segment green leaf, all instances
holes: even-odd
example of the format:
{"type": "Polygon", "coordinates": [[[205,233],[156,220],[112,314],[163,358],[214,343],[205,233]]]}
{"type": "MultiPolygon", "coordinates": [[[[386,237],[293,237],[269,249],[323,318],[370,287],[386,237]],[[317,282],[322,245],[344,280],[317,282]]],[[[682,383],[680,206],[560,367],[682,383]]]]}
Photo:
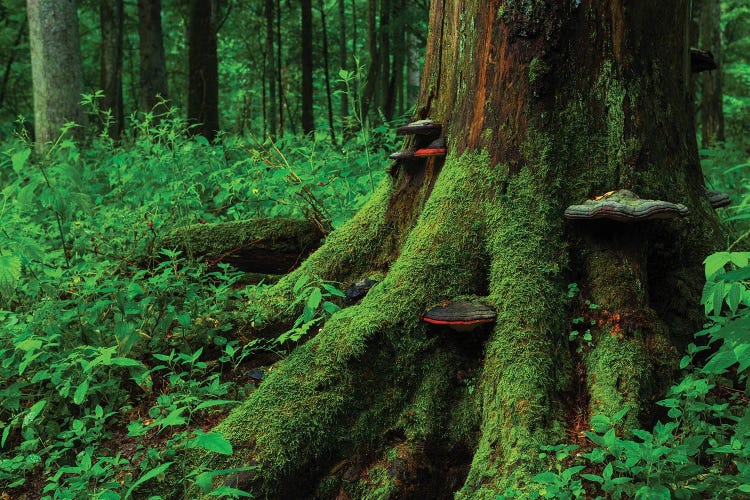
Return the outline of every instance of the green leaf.
{"type": "Polygon", "coordinates": [[[74,393],[73,400],[75,404],[80,405],[84,402],[89,388],[89,382],[87,378],[78,386],[74,393]]]}
{"type": "Polygon", "coordinates": [[[733,283],[730,288],[729,292],[726,299],[727,304],[732,312],[732,314],[736,312],[739,306],[744,288],[740,283],[733,283]]]}
{"type": "Polygon", "coordinates": [[[224,485],[219,487],[207,494],[207,496],[231,497],[231,498],[238,497],[249,498],[253,498],[253,494],[228,486],[224,485]]]}
{"type": "Polygon", "coordinates": [[[0,294],[10,295],[15,289],[21,277],[21,260],[18,256],[12,255],[10,256],[4,256],[0,257],[0,294]]]}
{"type": "Polygon", "coordinates": [[[125,500],[131,497],[132,492],[142,484],[158,476],[167,470],[171,466],[173,462],[167,462],[151,470],[142,476],[129,488],[124,497],[125,500]]]}
{"type": "Polygon", "coordinates": [[[735,353],[730,349],[722,349],[712,356],[701,371],[708,374],[719,374],[723,373],[732,365],[737,361],[735,353]]]}
{"type": "Polygon", "coordinates": [[[224,455],[232,455],[233,451],[231,444],[228,440],[225,439],[221,433],[211,432],[213,433],[200,433],[190,441],[190,447],[199,447],[209,451],[224,455]]]}
{"type": "Polygon", "coordinates": [[[11,156],[11,160],[13,169],[16,174],[21,173],[26,162],[30,156],[32,150],[28,148],[17,152],[11,156]]]}
{"type": "Polygon", "coordinates": [[[209,400],[211,401],[206,401],[199,404],[194,408],[194,411],[202,410],[202,409],[230,404],[234,404],[239,401],[233,400],[209,400]]]}
{"type": "Polygon", "coordinates": [[[41,400],[36,403],[30,408],[28,413],[25,415],[22,423],[22,427],[24,428],[31,424],[41,412],[45,406],[47,402],[46,400],[41,400]]]}
{"type": "Polygon", "coordinates": [[[723,268],[730,260],[730,252],[718,252],[708,256],[703,262],[705,270],[705,275],[706,279],[710,278],[710,277],[723,268]]]}
{"type": "Polygon", "coordinates": [[[172,411],[165,417],[158,422],[158,424],[164,427],[169,426],[176,426],[185,424],[187,421],[182,415],[186,408],[179,408],[172,411]]]}

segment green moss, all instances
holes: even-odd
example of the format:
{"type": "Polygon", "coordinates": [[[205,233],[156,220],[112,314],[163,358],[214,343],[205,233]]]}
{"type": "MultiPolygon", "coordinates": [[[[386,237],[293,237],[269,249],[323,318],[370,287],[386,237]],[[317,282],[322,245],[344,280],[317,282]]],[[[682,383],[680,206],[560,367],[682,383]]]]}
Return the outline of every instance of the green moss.
{"type": "Polygon", "coordinates": [[[595,347],[584,356],[590,396],[590,415],[611,415],[624,408],[630,408],[623,426],[627,429],[638,428],[639,403],[643,400],[645,389],[652,385],[650,361],[641,338],[623,338],[605,333],[598,336],[595,347]]]}
{"type": "Polygon", "coordinates": [[[533,164],[510,179],[506,195],[498,199],[488,211],[489,252],[492,256],[490,298],[499,311],[497,325],[488,345],[480,384],[482,411],[481,437],[465,487],[460,496],[480,498],[527,480],[530,474],[543,468],[536,457],[540,445],[557,442],[563,435],[561,409],[556,407],[556,393],[564,389],[569,379],[569,362],[563,353],[563,295],[560,274],[565,263],[565,249],[562,245],[562,227],[559,208],[548,204],[549,196],[545,191],[555,187],[541,180],[548,176],[549,158],[546,140],[527,145],[529,158],[534,158],[533,164]]]}
{"type": "MultiPolygon", "coordinates": [[[[406,406],[413,412],[413,419],[405,428],[412,438],[434,434],[441,418],[430,413],[436,410],[450,374],[449,359],[434,353],[434,337],[428,336],[420,317],[428,304],[460,295],[476,293],[487,266],[483,230],[470,230],[474,222],[484,220],[487,192],[479,188],[488,182],[487,155],[466,155],[460,158],[449,158],[417,223],[404,245],[401,255],[381,282],[376,285],[360,303],[335,314],[316,337],[299,347],[286,359],[276,365],[259,389],[218,427],[236,448],[231,463],[259,463],[262,467],[260,475],[263,490],[270,493],[284,487],[282,479],[292,477],[299,471],[328,461],[349,443],[375,447],[385,430],[396,425],[406,406]]],[[[372,233],[372,228],[358,227],[371,216],[362,213],[340,233],[334,232],[328,242],[305,263],[315,269],[316,262],[330,270],[334,264],[320,261],[338,251],[339,266],[349,258],[347,252],[355,253],[358,228],[372,233]]],[[[293,275],[276,284],[276,289],[293,286],[293,275]]],[[[379,213],[377,202],[372,209],[379,213]]]]}

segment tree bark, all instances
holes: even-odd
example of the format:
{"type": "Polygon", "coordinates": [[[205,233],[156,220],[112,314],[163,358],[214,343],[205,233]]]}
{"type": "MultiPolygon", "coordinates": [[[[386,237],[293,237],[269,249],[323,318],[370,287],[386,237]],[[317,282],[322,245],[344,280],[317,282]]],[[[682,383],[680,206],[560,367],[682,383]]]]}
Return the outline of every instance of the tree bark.
{"type": "MultiPolygon", "coordinates": [[[[338,0],[339,28],[339,69],[345,70],[348,68],[347,51],[346,11],[345,0],[338,0]]],[[[342,119],[348,117],[349,113],[349,109],[348,94],[342,90],[346,88],[341,84],[340,103],[340,115],[342,119]]]]}
{"type": "Polygon", "coordinates": [[[267,114],[268,132],[272,138],[276,137],[278,124],[277,113],[277,99],[276,95],[277,85],[277,74],[275,61],[274,42],[274,25],[275,19],[274,8],[275,0],[265,0],[266,35],[265,46],[266,74],[266,82],[269,88],[269,93],[268,104],[265,109],[267,114]]]}
{"type": "Polygon", "coordinates": [[[168,108],[165,103],[168,98],[168,82],[166,68],[161,19],[161,0],[138,0],[139,31],[140,45],[139,49],[140,59],[140,100],[141,110],[148,113],[152,111],[157,118],[167,112],[168,108]]]}
{"type": "MultiPolygon", "coordinates": [[[[431,3],[429,38],[416,119],[431,118],[442,124],[448,157],[401,161],[353,220],[328,236],[324,245],[245,312],[247,321],[262,323],[299,312],[287,307],[299,276],[313,271],[320,278],[348,282],[376,272],[385,275],[360,303],[334,314],[320,331],[279,364],[258,389],[217,428],[233,443],[234,456],[209,459],[211,469],[257,464],[261,468],[229,477],[228,483],[260,496],[338,498],[444,498],[494,498],[510,488],[525,491],[533,474],[546,469],[538,446],[566,442],[592,415],[630,408],[623,431],[654,421],[654,402],[673,375],[679,350],[701,323],[700,299],[703,259],[722,240],[716,217],[705,197],[692,119],[687,31],[688,1],[624,3],[620,0],[593,2],[539,2],[444,0],[431,3]],[[564,208],[608,191],[629,188],[643,197],[685,203],[692,213],[688,219],[645,222],[563,222],[564,208]],[[425,310],[448,299],[475,294],[497,311],[496,325],[478,333],[458,333],[420,321],[425,310]],[[580,354],[568,341],[571,319],[587,312],[583,298],[601,306],[592,341],[580,354]],[[567,283],[579,284],[582,302],[566,301],[567,283]],[[669,26],[653,19],[671,19],[669,26]]],[[[205,463],[206,456],[197,451],[186,463],[205,463]]],[[[414,137],[405,139],[405,148],[415,145],[414,137]]]]}
{"type": "MultiPolygon", "coordinates": [[[[37,150],[42,151],[46,149],[48,143],[57,139],[63,126],[68,122],[83,123],[84,118],[82,109],[79,103],[83,89],[83,80],[78,32],[78,23],[75,0],[27,0],[27,6],[33,85],[35,138],[37,150]]],[[[75,136],[80,137],[80,133],[74,128],[71,132],[75,136]]]]}
{"type": "Polygon", "coordinates": [[[312,32],[312,0],[301,0],[301,48],[302,86],[301,90],[302,100],[302,117],[301,119],[303,134],[308,134],[314,131],[313,100],[313,55],[312,32]]]}
{"type": "Polygon", "coordinates": [[[323,0],[319,0],[319,9],[321,17],[321,27],[323,43],[323,51],[324,71],[328,117],[329,131],[332,143],[336,145],[336,136],[334,126],[332,97],[330,80],[329,59],[329,52],[327,26],[325,10],[325,6],[323,0]]]}
{"type": "Polygon", "coordinates": [[[111,116],[108,126],[108,133],[111,138],[118,140],[124,128],[124,117],[122,84],[124,7],[123,0],[102,0],[100,7],[100,21],[102,42],[101,57],[101,87],[105,95],[100,106],[105,110],[110,110],[111,116]]]}
{"type": "Polygon", "coordinates": [[[718,0],[703,0],[700,11],[700,21],[701,49],[710,51],[719,65],[716,70],[702,73],[702,81],[700,106],[702,146],[706,148],[716,142],[724,142],[723,88],[723,70],[721,62],[721,32],[720,27],[721,5],[718,0]]]}
{"type": "Polygon", "coordinates": [[[217,14],[214,0],[191,0],[188,26],[187,30],[188,42],[189,85],[188,92],[188,122],[193,125],[192,132],[204,136],[210,141],[214,139],[219,129],[218,98],[217,14]]]}

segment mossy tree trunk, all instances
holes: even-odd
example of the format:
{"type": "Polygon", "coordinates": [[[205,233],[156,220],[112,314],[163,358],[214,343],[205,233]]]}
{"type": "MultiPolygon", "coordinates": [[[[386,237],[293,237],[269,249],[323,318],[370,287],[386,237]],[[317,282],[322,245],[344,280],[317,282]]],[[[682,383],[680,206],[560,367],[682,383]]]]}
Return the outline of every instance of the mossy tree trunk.
{"type": "Polygon", "coordinates": [[[718,224],[705,199],[693,126],[687,37],[688,2],[436,0],[431,3],[429,38],[417,116],[441,121],[449,152],[447,158],[401,162],[361,211],[294,272],[282,279],[250,314],[257,323],[282,316],[300,272],[346,282],[378,271],[386,277],[359,303],[332,316],[318,334],[277,365],[250,398],[217,427],[235,446],[232,458],[208,461],[208,467],[257,464],[260,470],[232,477],[229,482],[261,496],[342,498],[435,497],[493,498],[508,487],[522,487],[546,465],[537,458],[539,445],[565,442],[585,428],[590,414],[630,408],[625,426],[648,425],[654,416],[653,403],[673,373],[677,353],[700,322],[698,307],[703,259],[721,237],[718,224]],[[644,197],[687,204],[692,215],[678,221],[565,223],[562,214],[567,206],[620,187],[644,197]],[[430,328],[419,319],[427,307],[461,295],[480,295],[499,312],[496,325],[484,332],[468,334],[430,328]],[[580,355],[568,342],[570,322],[586,299],[599,305],[591,344],[580,355]],[[578,282],[582,296],[572,306],[566,297],[567,283],[578,282]]]}
{"type": "MultiPolygon", "coordinates": [[[[35,140],[37,150],[43,151],[60,135],[62,127],[68,122],[83,123],[84,115],[79,103],[83,89],[83,78],[78,33],[78,23],[75,0],[27,0],[27,6],[33,86],[35,140]]],[[[70,132],[81,137],[75,128],[70,132]]]]}

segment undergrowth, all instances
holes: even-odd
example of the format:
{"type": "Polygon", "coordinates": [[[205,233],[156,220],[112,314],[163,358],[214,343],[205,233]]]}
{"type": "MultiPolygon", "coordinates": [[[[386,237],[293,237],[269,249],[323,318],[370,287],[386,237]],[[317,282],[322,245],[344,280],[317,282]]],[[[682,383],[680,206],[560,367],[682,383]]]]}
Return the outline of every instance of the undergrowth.
{"type": "MultiPolygon", "coordinates": [[[[385,126],[369,131],[365,141],[359,134],[339,149],[318,138],[289,137],[282,140],[222,137],[215,144],[191,135],[188,126],[175,116],[147,117],[131,121],[131,133],[117,144],[101,134],[84,147],[67,138],[67,128],[44,156],[36,154],[23,133],[0,145],[0,357],[0,489],[15,497],[27,492],[47,498],[142,498],[148,481],[167,476],[177,453],[183,448],[200,447],[214,453],[232,454],[232,447],[222,435],[207,431],[262,380],[262,364],[277,358],[336,308],[341,292],[332,284],[308,277],[294,289],[305,308],[298,322],[278,339],[265,342],[234,337],[232,313],[240,302],[252,300],[259,287],[239,286],[244,276],[226,264],[211,267],[160,245],[163,236],[177,228],[197,223],[277,216],[308,217],[330,229],[350,217],[368,197],[372,184],[384,176],[384,151],[369,159],[363,150],[386,148],[394,139],[385,126]]],[[[238,497],[249,495],[225,486],[214,489],[213,478],[238,471],[205,471],[186,478],[211,496],[238,497]]]]}

